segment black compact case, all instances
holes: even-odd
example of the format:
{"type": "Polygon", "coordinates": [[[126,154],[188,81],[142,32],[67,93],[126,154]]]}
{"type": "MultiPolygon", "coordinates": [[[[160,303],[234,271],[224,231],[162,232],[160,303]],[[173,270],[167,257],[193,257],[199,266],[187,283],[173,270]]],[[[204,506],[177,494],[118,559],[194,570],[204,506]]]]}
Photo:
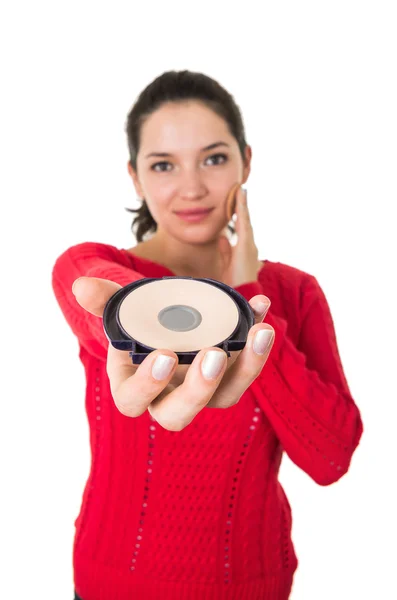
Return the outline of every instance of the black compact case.
{"type": "MultiPolygon", "coordinates": [[[[222,348],[229,357],[231,351],[241,351],[245,346],[249,330],[255,324],[255,315],[248,301],[238,292],[229,286],[216,280],[205,278],[200,278],[173,276],[169,276],[161,278],[144,278],[131,283],[117,291],[108,301],[105,307],[103,315],[103,325],[106,336],[114,348],[124,351],[129,351],[133,364],[139,365],[156,348],[146,345],[142,341],[131,337],[122,326],[119,313],[121,305],[127,296],[139,288],[155,281],[166,280],[191,280],[205,283],[218,288],[232,299],[237,307],[238,313],[238,324],[229,337],[221,340],[212,346],[222,348]]],[[[180,364],[191,364],[201,348],[192,351],[176,352],[180,364]]],[[[191,310],[197,312],[194,306],[194,298],[191,298],[191,310]]],[[[217,306],[213,306],[214,314],[216,314],[217,306]]],[[[168,309],[166,303],[162,310],[168,309]]],[[[144,311],[146,306],[142,306],[140,310],[144,311]]],[[[159,315],[154,315],[154,318],[159,318],[159,315]]],[[[220,313],[219,318],[223,318],[220,313]]]]}

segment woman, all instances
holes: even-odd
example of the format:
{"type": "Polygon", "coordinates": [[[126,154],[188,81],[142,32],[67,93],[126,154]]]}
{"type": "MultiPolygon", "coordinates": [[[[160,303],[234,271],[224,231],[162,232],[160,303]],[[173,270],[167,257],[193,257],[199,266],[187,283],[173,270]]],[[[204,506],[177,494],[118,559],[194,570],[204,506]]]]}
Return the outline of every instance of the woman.
{"type": "Polygon", "coordinates": [[[232,246],[228,238],[233,231],[226,212],[226,199],[233,185],[246,183],[250,173],[251,149],[247,144],[241,114],[231,95],[210,77],[186,71],[163,73],[143,91],[129,114],[126,127],[130,156],[128,170],[142,202],[132,226],[139,244],[127,250],[100,243],[82,243],[67,250],[57,259],[53,272],[53,288],[61,309],[77,338],[87,379],[86,408],[90,426],[92,464],[76,526],[73,557],[76,597],[83,600],[184,599],[284,600],[290,596],[297,561],[291,539],[291,513],[289,503],[277,479],[283,451],[320,486],[334,483],[346,473],[362,433],[361,416],[352,398],[340,362],[332,319],[325,297],[315,277],[279,262],[259,261],[244,192],[238,188],[236,210],[237,243],[232,246]],[[100,318],[107,300],[122,286],[144,277],[161,277],[176,275],[213,278],[231,285],[249,301],[257,317],[244,349],[234,363],[220,348],[204,348],[190,366],[178,366],[176,354],[164,347],[151,353],[139,367],[132,365],[128,354],[109,346],[100,318]]]}

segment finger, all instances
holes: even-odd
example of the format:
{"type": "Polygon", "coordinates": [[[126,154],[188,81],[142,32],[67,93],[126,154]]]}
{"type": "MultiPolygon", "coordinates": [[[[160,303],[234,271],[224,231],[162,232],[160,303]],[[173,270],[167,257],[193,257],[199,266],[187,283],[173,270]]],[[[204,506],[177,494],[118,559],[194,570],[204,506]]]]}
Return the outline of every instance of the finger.
{"type": "Polygon", "coordinates": [[[165,349],[151,352],[139,366],[132,364],[128,352],[119,351],[109,346],[107,365],[107,373],[109,377],[111,391],[115,403],[120,412],[126,416],[133,417],[139,416],[145,412],[150,404],[168,385],[173,376],[178,364],[178,357],[174,352],[165,349]]]}
{"type": "Polygon", "coordinates": [[[218,251],[221,257],[223,265],[223,269],[226,270],[229,266],[232,254],[232,249],[231,245],[229,241],[225,236],[221,235],[218,240],[218,251]]]}
{"type": "Polygon", "coordinates": [[[72,290],[78,303],[86,310],[94,315],[102,317],[105,306],[110,297],[116,293],[122,286],[112,281],[98,278],[88,277],[80,277],[73,282],[72,290]]]}
{"type": "Polygon", "coordinates": [[[265,317],[271,305],[271,302],[269,298],[263,295],[257,295],[250,299],[249,303],[255,314],[255,324],[261,323],[265,317]]]}
{"type": "Polygon", "coordinates": [[[166,429],[172,431],[182,431],[208,403],[219,385],[225,372],[227,364],[227,357],[225,352],[218,348],[209,348],[200,351],[195,358],[187,372],[184,382],[167,396],[153,402],[148,409],[153,418],[166,429]]]}
{"type": "Polygon", "coordinates": [[[240,187],[237,193],[236,213],[237,217],[236,226],[236,230],[240,238],[243,234],[248,234],[253,232],[247,201],[247,190],[240,187]]]}
{"type": "Polygon", "coordinates": [[[240,354],[235,362],[228,370],[225,374],[216,391],[207,406],[210,408],[227,408],[236,404],[246,390],[258,376],[263,368],[268,358],[274,343],[275,331],[269,324],[257,324],[252,327],[248,336],[246,346],[240,354]]]}

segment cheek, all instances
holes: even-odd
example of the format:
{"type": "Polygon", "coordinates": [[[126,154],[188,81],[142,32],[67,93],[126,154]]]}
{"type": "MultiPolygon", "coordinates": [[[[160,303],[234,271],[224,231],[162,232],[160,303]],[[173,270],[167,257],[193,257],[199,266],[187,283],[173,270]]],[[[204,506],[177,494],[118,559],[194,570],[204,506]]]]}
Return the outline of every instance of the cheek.
{"type": "Polygon", "coordinates": [[[172,199],[172,195],[168,194],[166,190],[161,188],[148,191],[146,197],[146,201],[148,205],[150,211],[156,221],[162,221],[167,218],[171,208],[172,199]]]}
{"type": "Polygon", "coordinates": [[[165,196],[166,197],[169,192],[166,191],[169,190],[172,183],[169,177],[157,173],[146,167],[140,171],[140,181],[144,195],[144,196],[157,202],[158,198],[161,202],[165,196]]]}

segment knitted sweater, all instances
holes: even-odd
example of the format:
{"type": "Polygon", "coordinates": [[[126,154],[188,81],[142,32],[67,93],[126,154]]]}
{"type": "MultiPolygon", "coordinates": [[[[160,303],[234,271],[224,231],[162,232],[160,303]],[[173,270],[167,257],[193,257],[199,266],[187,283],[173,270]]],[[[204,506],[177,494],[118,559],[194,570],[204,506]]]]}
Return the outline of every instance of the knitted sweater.
{"type": "Polygon", "coordinates": [[[83,243],[71,247],[58,258],[53,269],[53,290],[64,316],[78,340],[80,359],[84,367],[87,381],[85,405],[90,430],[91,466],[75,528],[73,559],[75,589],[83,600],[286,600],[290,594],[297,562],[291,537],[291,509],[278,478],[283,451],[317,483],[324,486],[334,483],[346,473],[362,433],[360,413],[351,396],[340,360],[332,318],[324,293],[312,275],[278,262],[265,261],[257,280],[235,288],[248,300],[256,294],[265,294],[273,303],[265,320],[276,330],[275,343],[262,372],[233,407],[226,409],[204,408],[186,428],[179,432],[166,431],[146,412],[135,419],[119,413],[112,398],[106,370],[107,341],[100,318],[89,314],[78,305],[72,292],[73,280],[83,275],[109,279],[124,285],[143,277],[159,277],[175,275],[164,266],[136,256],[127,250],[100,243],[83,243]]]}

